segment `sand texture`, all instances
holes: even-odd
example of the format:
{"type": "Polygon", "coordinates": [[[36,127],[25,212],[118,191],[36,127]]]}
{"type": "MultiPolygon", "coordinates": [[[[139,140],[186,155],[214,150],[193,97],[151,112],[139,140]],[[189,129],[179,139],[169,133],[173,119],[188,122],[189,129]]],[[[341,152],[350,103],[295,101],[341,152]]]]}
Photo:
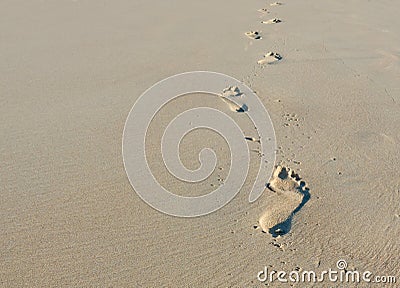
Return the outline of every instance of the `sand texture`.
{"type": "MultiPolygon", "coordinates": [[[[257,279],[257,273],[266,267],[277,270],[321,270],[335,268],[339,259],[347,260],[348,269],[368,270],[378,275],[396,275],[398,283],[375,287],[398,287],[400,279],[400,22],[398,1],[352,1],[287,0],[280,2],[251,0],[215,1],[174,0],[170,1],[44,0],[16,1],[2,0],[0,8],[0,287],[268,287],[257,279]],[[196,196],[208,194],[226,181],[231,161],[227,144],[220,136],[206,129],[194,130],[183,139],[180,149],[183,164],[189,169],[198,169],[198,154],[205,146],[214,149],[218,158],[217,169],[202,183],[186,183],[172,177],[162,162],[160,140],[170,120],[187,109],[205,106],[223,111],[238,123],[244,132],[249,146],[251,163],[245,183],[235,198],[221,209],[208,215],[189,219],[165,215],[146,204],[133,190],[125,173],[121,150],[122,134],[128,113],[139,96],[155,83],[171,75],[196,70],[221,72],[240,80],[255,92],[270,114],[276,133],[276,171],[261,197],[249,204],[249,192],[257,175],[260,144],[254,125],[245,116],[253,107],[233,105],[221,96],[191,94],[165,106],[149,128],[146,148],[149,165],[160,184],[179,195],[196,196]]],[[[293,283],[294,287],[340,287],[327,282],[313,284],[293,283]]],[[[222,92],[235,98],[240,92],[234,86],[222,92]]],[[[366,287],[364,282],[341,287],[366,287]]],[[[281,287],[274,283],[267,283],[271,287],[281,287]]]]}

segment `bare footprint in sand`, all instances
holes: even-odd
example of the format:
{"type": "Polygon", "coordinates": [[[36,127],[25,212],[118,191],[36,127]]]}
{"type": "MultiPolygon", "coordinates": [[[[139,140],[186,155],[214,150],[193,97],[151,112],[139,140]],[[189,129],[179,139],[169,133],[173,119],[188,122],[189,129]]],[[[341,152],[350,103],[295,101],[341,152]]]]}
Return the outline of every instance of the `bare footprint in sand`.
{"type": "Polygon", "coordinates": [[[221,96],[226,97],[238,97],[243,95],[243,94],[237,86],[230,86],[224,89],[221,96]]]}
{"type": "Polygon", "coordinates": [[[244,112],[248,111],[248,107],[241,99],[237,99],[237,98],[241,98],[244,95],[237,86],[230,86],[226,88],[225,88],[220,95],[222,100],[226,103],[227,103],[229,107],[232,111],[239,112],[244,112]],[[236,101],[240,104],[240,106],[235,103],[232,99],[232,98],[236,98],[236,101]]]}
{"type": "Polygon", "coordinates": [[[271,3],[270,6],[279,6],[283,4],[280,2],[273,2],[275,3],[271,3]]]}
{"type": "Polygon", "coordinates": [[[266,8],[260,8],[262,9],[258,9],[257,11],[263,13],[269,13],[268,9],[266,8]]]}
{"type": "Polygon", "coordinates": [[[276,18],[272,18],[274,19],[270,19],[265,21],[261,21],[262,24],[275,24],[283,22],[281,21],[283,20],[276,18]]]}
{"type": "Polygon", "coordinates": [[[291,221],[294,214],[298,212],[309,199],[310,197],[308,190],[305,186],[305,182],[292,170],[282,166],[278,166],[274,172],[272,179],[267,187],[275,193],[269,200],[267,208],[262,214],[259,220],[260,228],[261,226],[263,232],[268,232],[274,237],[287,234],[290,230],[291,226],[291,221]]]}
{"type": "Polygon", "coordinates": [[[250,32],[246,32],[245,34],[248,38],[256,40],[258,40],[262,39],[261,34],[260,36],[260,32],[256,31],[248,31],[250,32]]]}
{"type": "Polygon", "coordinates": [[[263,59],[258,60],[257,63],[261,65],[266,64],[272,64],[276,62],[281,60],[282,58],[283,57],[279,54],[274,52],[266,52],[268,53],[264,55],[263,59]]]}

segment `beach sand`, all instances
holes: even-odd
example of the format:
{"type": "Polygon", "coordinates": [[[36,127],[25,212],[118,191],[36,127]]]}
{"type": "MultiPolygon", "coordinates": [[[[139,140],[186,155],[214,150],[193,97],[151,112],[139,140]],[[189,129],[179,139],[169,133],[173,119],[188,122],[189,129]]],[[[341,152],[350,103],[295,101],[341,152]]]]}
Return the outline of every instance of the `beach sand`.
{"type": "MultiPolygon", "coordinates": [[[[272,270],[335,270],[338,259],[346,260],[349,270],[370,271],[375,275],[395,275],[400,282],[400,176],[400,81],[400,3],[384,0],[367,2],[359,0],[349,1],[285,0],[279,5],[263,1],[131,1],[82,0],[68,1],[31,0],[27,1],[1,1],[0,6],[0,160],[0,287],[262,287],[280,285],[257,280],[257,273],[267,267],[272,270]],[[155,83],[171,75],[195,70],[214,71],[235,77],[254,90],[270,114],[276,132],[277,152],[276,164],[297,174],[307,189],[301,192],[290,176],[275,180],[269,189],[253,204],[247,198],[257,171],[257,153],[251,153],[249,176],[237,196],[220,210],[205,216],[187,219],[165,215],[146,204],[133,190],[125,173],[121,150],[122,134],[128,113],[139,96],[155,83]],[[268,229],[284,220],[284,235],[268,229]]],[[[198,186],[173,180],[161,164],[159,138],[168,120],[186,105],[214,107],[239,118],[224,102],[209,95],[200,98],[191,99],[166,109],[149,132],[149,163],[160,182],[175,193],[189,196],[206,194],[226,176],[230,163],[227,145],[210,131],[197,131],[182,141],[182,160],[188,168],[196,168],[198,151],[211,145],[218,151],[220,169],[198,186]]],[[[312,287],[335,287],[340,284],[326,281],[312,287]]],[[[305,283],[283,283],[282,286],[305,287],[305,283]]],[[[251,131],[251,123],[243,121],[244,130],[251,131]]],[[[364,287],[365,283],[352,284],[345,287],[364,287]]],[[[386,284],[381,287],[396,287],[396,284],[386,284]]]]}

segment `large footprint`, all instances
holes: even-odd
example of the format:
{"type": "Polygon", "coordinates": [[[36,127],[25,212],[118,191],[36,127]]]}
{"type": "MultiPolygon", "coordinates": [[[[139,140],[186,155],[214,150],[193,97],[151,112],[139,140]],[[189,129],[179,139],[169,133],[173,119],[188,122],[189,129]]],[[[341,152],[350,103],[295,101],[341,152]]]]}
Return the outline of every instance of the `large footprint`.
{"type": "Polygon", "coordinates": [[[269,184],[269,189],[276,193],[274,196],[269,198],[268,206],[261,216],[259,220],[260,227],[262,228],[263,232],[268,232],[274,237],[286,234],[290,231],[292,216],[299,211],[305,203],[309,200],[310,196],[306,185],[294,171],[285,167],[278,166],[274,172],[272,179],[269,184]]]}

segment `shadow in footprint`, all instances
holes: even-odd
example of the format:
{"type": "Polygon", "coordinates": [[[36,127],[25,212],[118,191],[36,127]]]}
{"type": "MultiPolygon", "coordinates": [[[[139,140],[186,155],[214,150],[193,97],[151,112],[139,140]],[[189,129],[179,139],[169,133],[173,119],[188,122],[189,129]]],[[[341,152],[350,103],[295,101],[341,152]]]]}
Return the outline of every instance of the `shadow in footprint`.
{"type": "Polygon", "coordinates": [[[309,189],[304,187],[305,185],[303,181],[298,189],[298,192],[302,194],[303,196],[301,203],[295,208],[291,214],[285,221],[281,222],[270,228],[268,232],[272,235],[272,237],[276,238],[276,237],[285,235],[290,232],[292,224],[292,220],[294,215],[301,210],[304,205],[308,202],[311,197],[310,192],[309,194],[309,189]]]}

